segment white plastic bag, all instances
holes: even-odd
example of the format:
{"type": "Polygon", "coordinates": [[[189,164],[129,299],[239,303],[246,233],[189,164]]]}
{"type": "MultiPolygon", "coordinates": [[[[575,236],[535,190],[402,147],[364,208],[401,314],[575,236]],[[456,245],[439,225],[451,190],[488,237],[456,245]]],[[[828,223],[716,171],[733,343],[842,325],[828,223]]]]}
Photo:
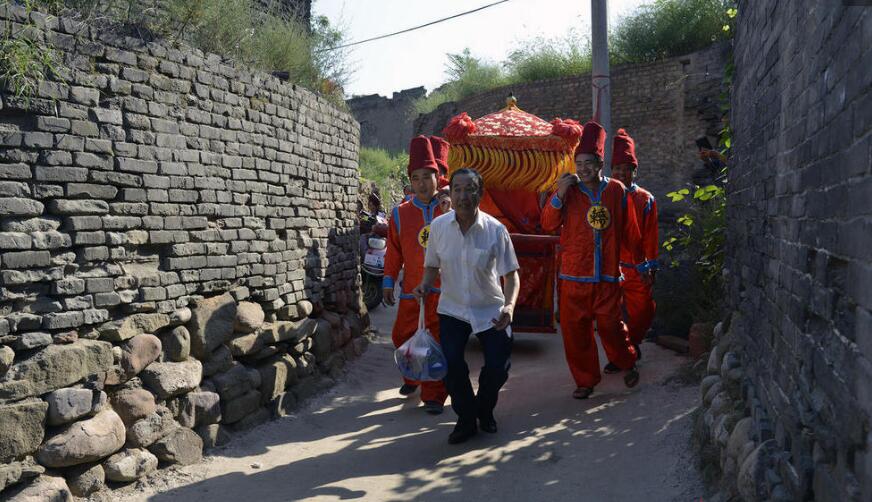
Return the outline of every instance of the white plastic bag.
{"type": "Polygon", "coordinates": [[[425,327],[425,312],[423,302],[419,302],[420,306],[418,329],[412,337],[395,350],[394,356],[396,364],[403,376],[411,380],[420,381],[438,381],[443,379],[447,373],[447,363],[440,345],[425,327]]]}

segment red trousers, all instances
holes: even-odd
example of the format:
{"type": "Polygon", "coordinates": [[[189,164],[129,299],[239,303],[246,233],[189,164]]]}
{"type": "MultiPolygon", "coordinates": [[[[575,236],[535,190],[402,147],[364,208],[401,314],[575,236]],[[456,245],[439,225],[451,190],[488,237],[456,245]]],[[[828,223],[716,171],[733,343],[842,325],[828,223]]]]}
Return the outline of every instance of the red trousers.
{"type": "Polygon", "coordinates": [[[634,269],[621,267],[625,279],[622,283],[624,307],[627,315],[627,324],[631,343],[637,345],[641,343],[651,326],[655,314],[656,304],[653,299],[652,288],[643,282],[639,273],[634,269]]]}
{"type": "Polygon", "coordinates": [[[627,330],[621,320],[621,286],[617,283],[602,282],[596,283],[585,283],[561,280],[560,285],[559,300],[560,322],[567,362],[577,386],[593,388],[600,382],[601,378],[598,350],[594,335],[594,321],[596,321],[597,331],[609,361],[624,370],[632,368],[636,360],[636,353],[629,341],[627,330]]]}
{"type": "MultiPolygon", "coordinates": [[[[400,298],[397,315],[392,332],[392,341],[397,348],[413,336],[417,329],[419,313],[419,306],[416,299],[404,299],[400,298]]],[[[444,404],[448,394],[443,381],[427,381],[421,382],[404,379],[404,383],[421,386],[421,401],[436,401],[444,404]]],[[[426,326],[434,338],[439,342],[439,320],[437,309],[439,298],[438,294],[429,294],[426,299],[425,310],[425,320],[426,326]]]]}

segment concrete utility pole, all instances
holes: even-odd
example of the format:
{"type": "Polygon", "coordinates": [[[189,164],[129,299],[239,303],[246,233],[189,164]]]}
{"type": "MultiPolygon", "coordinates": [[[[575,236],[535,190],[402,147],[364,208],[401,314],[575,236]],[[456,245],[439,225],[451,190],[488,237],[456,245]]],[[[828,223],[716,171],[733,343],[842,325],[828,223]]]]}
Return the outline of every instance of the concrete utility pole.
{"type": "Polygon", "coordinates": [[[611,102],[608,41],[608,15],[607,0],[591,0],[592,26],[592,79],[593,101],[593,118],[602,125],[608,134],[604,161],[606,166],[610,166],[612,149],[611,102]]]}

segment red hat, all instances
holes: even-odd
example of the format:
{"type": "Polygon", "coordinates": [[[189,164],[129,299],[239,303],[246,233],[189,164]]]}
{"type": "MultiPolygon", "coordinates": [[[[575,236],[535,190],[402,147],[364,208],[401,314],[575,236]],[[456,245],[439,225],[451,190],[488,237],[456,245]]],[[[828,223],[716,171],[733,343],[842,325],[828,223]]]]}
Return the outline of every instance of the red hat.
{"type": "Polygon", "coordinates": [[[409,162],[407,170],[409,176],[411,176],[412,172],[419,169],[428,169],[439,175],[439,169],[434,156],[430,140],[426,136],[420,135],[411,140],[409,148],[409,162]]]}
{"type": "Polygon", "coordinates": [[[445,175],[448,171],[448,157],[450,144],[442,138],[437,136],[430,136],[430,142],[435,159],[440,171],[440,175],[445,175]]]}
{"type": "Polygon", "coordinates": [[[589,121],[583,126],[582,133],[579,144],[575,151],[575,156],[584,153],[598,155],[601,159],[604,158],[604,149],[606,136],[606,132],[600,124],[594,121],[589,121]]]}
{"type": "Polygon", "coordinates": [[[635,144],[633,138],[628,135],[624,128],[620,128],[617,132],[613,139],[613,146],[612,165],[631,164],[635,167],[638,167],[638,162],[635,153],[635,144]]]}

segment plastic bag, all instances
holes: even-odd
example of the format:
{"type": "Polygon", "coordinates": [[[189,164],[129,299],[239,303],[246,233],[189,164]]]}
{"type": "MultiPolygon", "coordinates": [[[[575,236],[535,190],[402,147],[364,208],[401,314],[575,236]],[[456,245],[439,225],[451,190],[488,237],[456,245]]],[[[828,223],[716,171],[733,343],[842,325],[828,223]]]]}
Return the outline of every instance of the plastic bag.
{"type": "Polygon", "coordinates": [[[447,373],[447,362],[440,345],[426,328],[424,316],[425,312],[423,302],[419,302],[421,306],[417,331],[412,337],[395,350],[394,355],[395,362],[403,376],[411,380],[420,381],[438,381],[443,379],[447,373]]]}

